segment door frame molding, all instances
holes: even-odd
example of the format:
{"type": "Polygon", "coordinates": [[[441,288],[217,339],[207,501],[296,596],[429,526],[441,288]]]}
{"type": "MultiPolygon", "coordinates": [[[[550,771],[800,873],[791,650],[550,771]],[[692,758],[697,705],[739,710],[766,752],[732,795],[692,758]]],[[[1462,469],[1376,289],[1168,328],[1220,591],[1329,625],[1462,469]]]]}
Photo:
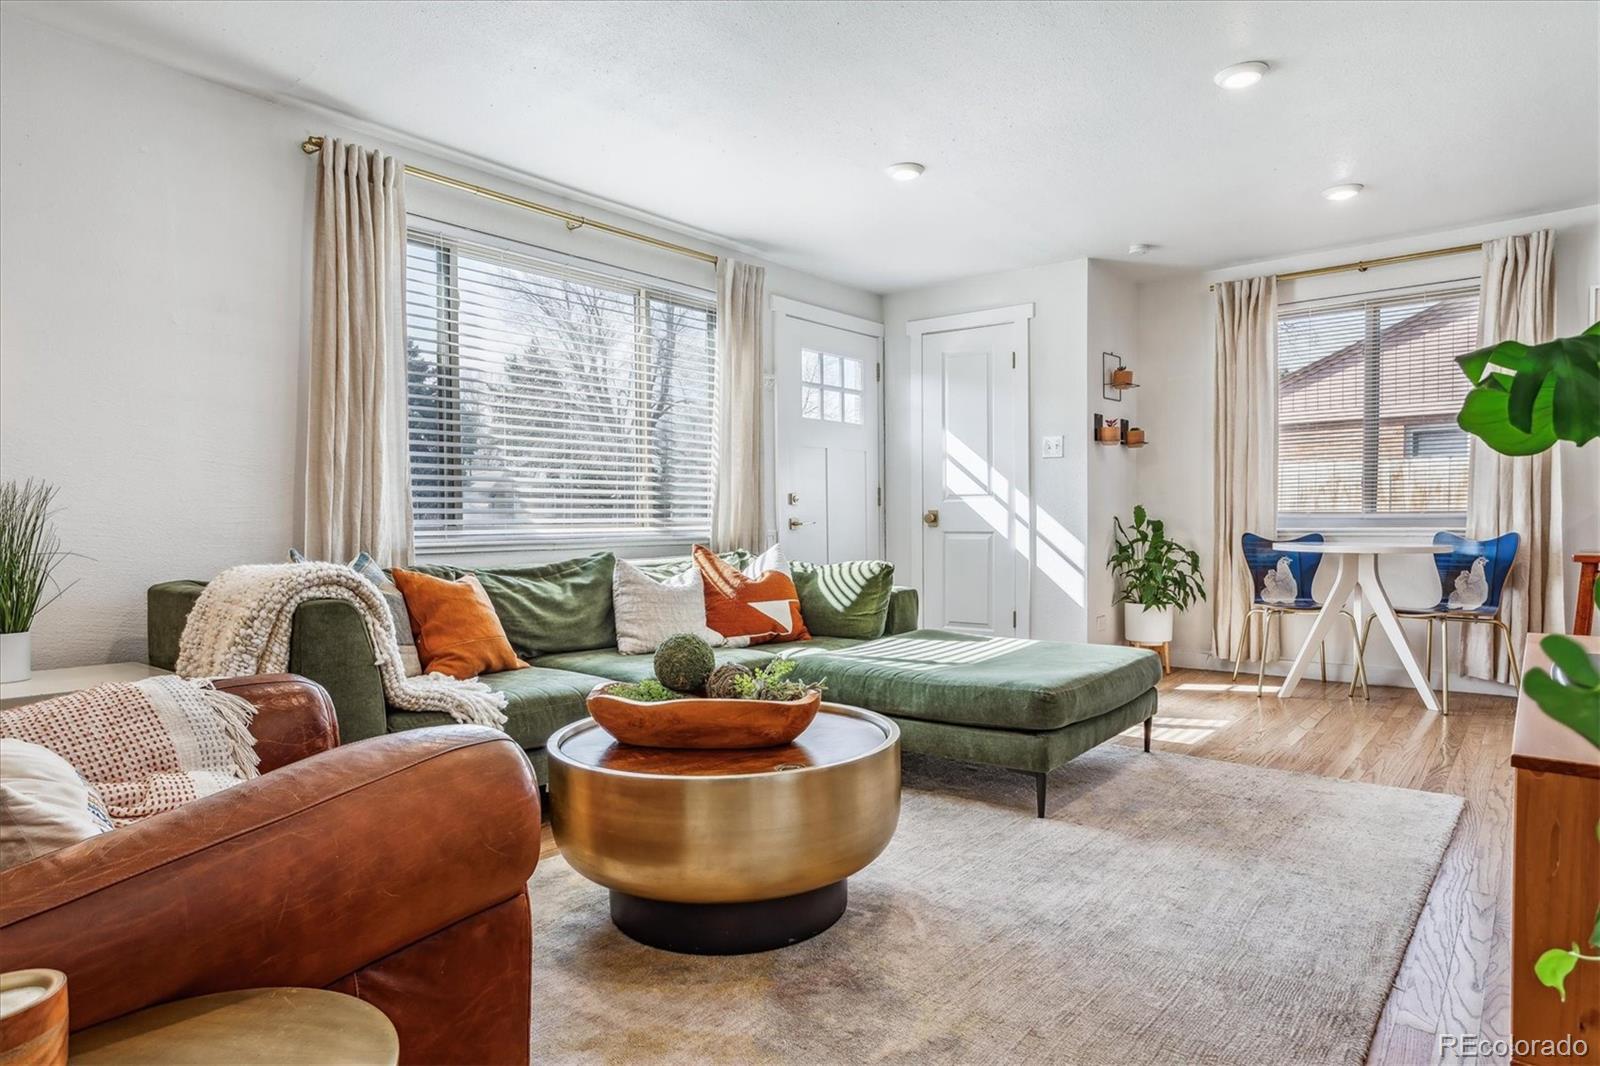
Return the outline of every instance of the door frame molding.
{"type": "Polygon", "coordinates": [[[777,460],[779,425],[776,404],[776,366],[779,329],[783,318],[791,318],[869,337],[876,341],[878,446],[877,483],[884,502],[880,507],[877,550],[880,558],[886,557],[888,518],[888,494],[886,488],[887,440],[887,374],[883,368],[885,357],[885,328],[883,323],[773,293],[769,298],[771,317],[768,346],[770,350],[764,376],[764,417],[772,428],[766,442],[770,450],[762,462],[768,486],[764,503],[768,544],[777,544],[778,486],[777,460]]]}
{"type": "Polygon", "coordinates": [[[1014,602],[1018,620],[1015,635],[1023,639],[1031,635],[1031,589],[1034,564],[1033,526],[1034,520],[1031,486],[1031,457],[1029,320],[1035,315],[1035,303],[1030,303],[909,320],[906,324],[906,334],[909,339],[911,400],[917,443],[917,480],[916,505],[905,519],[912,527],[911,559],[919,588],[924,576],[923,528],[921,519],[922,487],[926,459],[923,400],[923,345],[926,335],[993,326],[1011,326],[1020,387],[1012,392],[1012,445],[1018,461],[1011,488],[1011,546],[1016,559],[1013,568],[1014,602]]]}

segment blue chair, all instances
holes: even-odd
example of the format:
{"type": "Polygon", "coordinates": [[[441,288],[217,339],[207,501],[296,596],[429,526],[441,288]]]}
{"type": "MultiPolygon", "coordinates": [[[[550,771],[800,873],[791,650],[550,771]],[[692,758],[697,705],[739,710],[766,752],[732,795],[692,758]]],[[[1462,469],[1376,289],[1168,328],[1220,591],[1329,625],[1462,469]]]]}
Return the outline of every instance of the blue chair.
{"type": "MultiPolygon", "coordinates": [[[[1271,622],[1277,618],[1280,654],[1282,645],[1281,620],[1283,615],[1319,612],[1323,606],[1312,597],[1312,586],[1323,556],[1321,552],[1289,552],[1274,550],[1271,539],[1247,532],[1242,535],[1241,544],[1251,576],[1254,592],[1253,604],[1245,618],[1233,675],[1237,679],[1248,638],[1251,620],[1259,615],[1268,627],[1263,634],[1262,656],[1258,671],[1258,696],[1262,695],[1265,665],[1269,657],[1269,643],[1272,633],[1271,622]]],[[[1321,533],[1310,533],[1294,539],[1296,543],[1322,543],[1325,539],[1321,533]]],[[[1327,681],[1324,641],[1319,647],[1319,661],[1323,683],[1327,681]]],[[[1354,616],[1345,609],[1340,611],[1350,622],[1353,638],[1359,644],[1354,616]]],[[[1365,688],[1364,676],[1358,656],[1357,675],[1365,688]]]]}
{"type": "MultiPolygon", "coordinates": [[[[1492,624],[1502,632],[1513,677],[1520,689],[1520,669],[1509,628],[1499,614],[1505,582],[1514,564],[1520,544],[1520,535],[1513,531],[1488,540],[1475,540],[1441,530],[1434,537],[1432,543],[1449,547],[1450,551],[1433,556],[1442,587],[1441,599],[1429,608],[1396,610],[1401,617],[1425,619],[1428,626],[1424,671],[1431,673],[1435,620],[1440,624],[1442,713],[1448,715],[1448,621],[1456,621],[1461,624],[1492,624]]],[[[1372,619],[1368,618],[1360,643],[1363,652],[1372,619]]]]}

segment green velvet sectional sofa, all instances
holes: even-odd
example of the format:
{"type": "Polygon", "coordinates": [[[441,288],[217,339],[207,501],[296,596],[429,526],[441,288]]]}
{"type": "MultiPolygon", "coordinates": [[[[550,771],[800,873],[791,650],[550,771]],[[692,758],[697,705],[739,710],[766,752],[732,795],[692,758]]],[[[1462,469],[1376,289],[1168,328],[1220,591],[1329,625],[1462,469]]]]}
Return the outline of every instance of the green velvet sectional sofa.
{"type": "MultiPolygon", "coordinates": [[[[892,591],[883,635],[872,640],[820,635],[809,641],[716,651],[719,662],[759,663],[780,655],[796,659],[798,678],[826,680],[828,699],[881,712],[899,723],[904,750],[1029,773],[1035,779],[1038,815],[1044,814],[1048,772],[1135,724],[1144,723],[1147,751],[1161,668],[1155,653],[1124,647],[982,637],[918,626],[917,591],[898,587],[892,591]]],[[[541,776],[546,768],[544,745],[553,731],[586,715],[584,696],[604,680],[639,680],[652,674],[652,656],[619,654],[607,617],[609,601],[573,605],[563,592],[547,602],[518,602],[516,609],[556,619],[571,610],[574,622],[560,627],[569,647],[551,651],[518,647],[529,668],[484,676],[482,680],[508,697],[506,730],[526,751],[541,776]]],[[[334,701],[343,743],[413,728],[452,724],[444,714],[399,711],[386,705],[370,641],[353,607],[339,600],[303,603],[294,617],[289,669],[323,684],[334,701]]],[[[185,619],[204,585],[196,580],[158,583],[148,590],[149,663],[172,669],[185,619]]],[[[492,578],[552,569],[510,567],[478,572],[492,578]]],[[[467,572],[454,567],[416,567],[446,578],[467,572]]],[[[681,560],[656,563],[661,577],[684,565],[681,560]]]]}

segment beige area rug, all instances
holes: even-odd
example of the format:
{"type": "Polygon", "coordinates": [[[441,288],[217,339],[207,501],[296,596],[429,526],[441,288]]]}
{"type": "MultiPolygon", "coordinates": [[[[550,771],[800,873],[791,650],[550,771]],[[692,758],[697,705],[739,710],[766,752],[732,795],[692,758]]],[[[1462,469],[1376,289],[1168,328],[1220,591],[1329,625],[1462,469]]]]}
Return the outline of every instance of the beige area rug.
{"type": "Polygon", "coordinates": [[[533,1054],[539,1062],[1361,1063],[1463,803],[1457,797],[1333,780],[1107,745],[1052,774],[1050,818],[1034,819],[1031,780],[1018,775],[907,756],[902,816],[895,840],[873,865],[850,880],[850,908],[834,928],[803,944],[759,955],[713,958],[674,955],[637,945],[609,925],[606,893],[553,857],[541,863],[531,884],[535,923],[533,1054]]]}

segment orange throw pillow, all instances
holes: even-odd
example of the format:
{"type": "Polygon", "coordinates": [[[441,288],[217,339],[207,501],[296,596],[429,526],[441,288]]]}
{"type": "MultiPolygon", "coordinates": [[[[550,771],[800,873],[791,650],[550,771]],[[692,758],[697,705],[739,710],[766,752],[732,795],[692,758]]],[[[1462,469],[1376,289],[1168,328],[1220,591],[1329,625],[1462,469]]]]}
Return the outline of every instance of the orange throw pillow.
{"type": "Polygon", "coordinates": [[[525,668],[528,664],[517,657],[482,585],[472,574],[452,581],[394,567],[391,578],[404,596],[423,671],[443,673],[464,680],[488,673],[525,668]]]}
{"type": "Polygon", "coordinates": [[[798,594],[787,568],[760,570],[769,556],[763,555],[752,564],[751,572],[740,572],[705,547],[697,545],[693,551],[693,559],[703,578],[707,625],[735,646],[811,639],[800,610],[798,594]]]}

